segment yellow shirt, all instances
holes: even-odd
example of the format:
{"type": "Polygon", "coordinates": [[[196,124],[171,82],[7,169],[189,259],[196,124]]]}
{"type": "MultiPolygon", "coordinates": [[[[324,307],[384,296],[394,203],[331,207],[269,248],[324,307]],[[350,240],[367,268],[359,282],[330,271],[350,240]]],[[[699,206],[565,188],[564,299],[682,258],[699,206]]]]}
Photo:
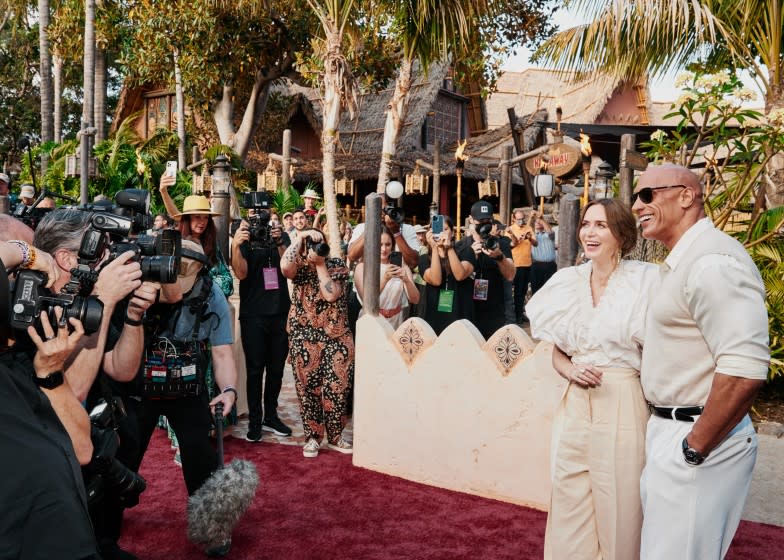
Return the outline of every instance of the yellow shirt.
{"type": "Polygon", "coordinates": [[[512,256],[515,267],[529,267],[533,264],[531,254],[532,246],[529,240],[524,239],[526,233],[530,233],[532,238],[534,237],[534,230],[528,225],[519,226],[515,223],[507,228],[507,232],[511,232],[519,241],[517,245],[512,247],[512,256]]]}

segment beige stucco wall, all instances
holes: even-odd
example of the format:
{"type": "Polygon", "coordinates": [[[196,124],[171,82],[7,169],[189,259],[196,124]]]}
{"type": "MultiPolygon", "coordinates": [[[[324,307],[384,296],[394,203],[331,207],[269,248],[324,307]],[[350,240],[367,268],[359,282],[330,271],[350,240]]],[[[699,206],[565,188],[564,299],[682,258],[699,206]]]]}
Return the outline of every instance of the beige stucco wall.
{"type": "Polygon", "coordinates": [[[486,343],[474,326],[466,320],[453,324],[437,338],[430,327],[420,319],[409,319],[395,333],[384,319],[365,316],[358,322],[354,416],[354,465],[418,482],[545,509],[549,501],[549,454],[552,417],[563,387],[551,366],[551,345],[536,345],[524,331],[515,325],[500,330],[486,343]]]}

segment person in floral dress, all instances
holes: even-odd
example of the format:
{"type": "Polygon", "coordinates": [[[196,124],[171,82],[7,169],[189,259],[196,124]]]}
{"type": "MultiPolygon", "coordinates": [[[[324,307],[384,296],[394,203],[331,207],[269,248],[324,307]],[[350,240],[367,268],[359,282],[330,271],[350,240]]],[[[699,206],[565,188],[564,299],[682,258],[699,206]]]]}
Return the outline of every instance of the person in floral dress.
{"type": "Polygon", "coordinates": [[[284,276],[292,280],[293,288],[292,303],[288,318],[289,356],[292,365],[306,440],[302,454],[308,458],[317,457],[325,432],[328,448],[343,453],[352,453],[352,446],[341,437],[347,420],[347,402],[354,366],[354,343],[348,323],[346,283],[348,278],[348,269],[342,259],[320,257],[314,249],[314,244],[325,242],[323,234],[316,229],[303,230],[283,256],[280,266],[284,276]]]}

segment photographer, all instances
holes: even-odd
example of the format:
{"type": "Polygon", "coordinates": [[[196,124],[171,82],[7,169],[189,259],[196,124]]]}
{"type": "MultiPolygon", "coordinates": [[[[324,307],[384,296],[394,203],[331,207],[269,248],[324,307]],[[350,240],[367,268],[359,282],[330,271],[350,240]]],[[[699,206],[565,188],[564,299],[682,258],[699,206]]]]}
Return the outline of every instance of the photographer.
{"type": "Polygon", "coordinates": [[[269,220],[270,197],[265,192],[252,193],[253,228],[247,221],[243,220],[234,234],[232,245],[232,267],[236,276],[240,279],[240,315],[241,335],[246,364],[247,380],[247,396],[249,408],[249,429],[245,439],[252,442],[260,442],[263,430],[282,436],[290,436],[293,431],[280,420],[277,412],[278,402],[289,344],[286,328],[286,321],[290,307],[290,300],[286,280],[281,271],[280,259],[291,243],[289,237],[277,222],[269,220]],[[263,225],[264,218],[270,221],[263,225]]]}
{"type": "Polygon", "coordinates": [[[471,217],[475,225],[468,235],[456,244],[455,252],[460,254],[468,248],[474,251],[476,259],[473,296],[474,304],[474,323],[485,338],[489,339],[496,330],[505,324],[504,280],[511,281],[515,274],[509,238],[499,236],[497,226],[494,222],[491,203],[479,200],[471,207],[471,217]]]}
{"type": "MultiPolygon", "coordinates": [[[[419,258],[420,245],[413,226],[402,222],[402,214],[399,207],[393,207],[398,213],[390,212],[385,195],[382,211],[383,224],[392,233],[395,246],[394,250],[402,253],[404,263],[412,269],[417,267],[419,258]]],[[[360,223],[354,228],[348,246],[347,257],[350,262],[359,262],[362,258],[364,250],[364,235],[365,223],[360,223]]]]}
{"type": "MultiPolygon", "coordinates": [[[[144,348],[143,315],[158,297],[159,283],[143,281],[140,264],[131,260],[134,253],[128,250],[101,268],[91,292],[103,302],[103,316],[98,331],[80,342],[77,355],[67,366],[65,374],[78,399],[87,402],[91,409],[101,399],[111,403],[113,396],[128,397],[128,392],[122,384],[134,379],[139,368],[144,348]],[[105,375],[98,375],[99,368],[105,375]]],[[[72,271],[80,264],[78,257],[82,239],[90,226],[93,212],[73,209],[59,209],[49,214],[41,221],[35,236],[38,245],[52,253],[59,274],[52,286],[53,291],[58,291],[72,279],[72,271]]],[[[105,493],[100,504],[91,504],[95,510],[94,521],[102,556],[106,560],[117,558],[134,558],[118,548],[122,508],[138,500],[138,494],[132,492],[129,496],[117,495],[110,491],[105,493]]],[[[127,466],[131,466],[129,448],[136,450],[132,443],[138,439],[135,417],[114,418],[116,424],[110,427],[116,430],[120,438],[120,446],[115,458],[127,466]]],[[[169,297],[179,298],[179,291],[165,284],[169,297]]]]}
{"type": "MultiPolygon", "coordinates": [[[[3,481],[0,497],[3,513],[0,517],[0,558],[60,558],[99,559],[88,512],[84,487],[78,465],[88,462],[92,453],[89,420],[62,373],[66,359],[73,353],[84,331],[80,322],[73,318],[68,320],[73,330],[58,327],[64,310],[55,307],[55,330],[45,310],[41,315],[41,337],[32,326],[24,333],[15,333],[7,327],[9,297],[0,303],[0,419],[6,427],[0,434],[0,450],[3,455],[0,477],[3,481]]],[[[51,256],[20,241],[0,242],[0,261],[4,269],[26,268],[46,273],[52,283],[59,274],[51,256]]],[[[1,278],[0,293],[10,294],[4,273],[1,278]]]]}

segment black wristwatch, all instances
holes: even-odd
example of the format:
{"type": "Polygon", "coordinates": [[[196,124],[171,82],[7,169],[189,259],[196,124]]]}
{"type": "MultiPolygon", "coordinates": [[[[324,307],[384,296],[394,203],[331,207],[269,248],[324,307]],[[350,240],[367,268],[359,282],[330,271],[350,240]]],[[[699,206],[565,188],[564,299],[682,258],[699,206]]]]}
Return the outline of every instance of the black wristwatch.
{"type": "Polygon", "coordinates": [[[39,387],[51,390],[58,387],[64,383],[64,376],[62,371],[57,371],[49,374],[45,377],[34,376],[33,379],[36,385],[39,387]]]}
{"type": "Polygon", "coordinates": [[[706,457],[702,455],[699,451],[689,446],[688,442],[686,437],[684,437],[682,443],[682,448],[684,459],[688,464],[692,465],[697,466],[703,463],[706,457]]]}

